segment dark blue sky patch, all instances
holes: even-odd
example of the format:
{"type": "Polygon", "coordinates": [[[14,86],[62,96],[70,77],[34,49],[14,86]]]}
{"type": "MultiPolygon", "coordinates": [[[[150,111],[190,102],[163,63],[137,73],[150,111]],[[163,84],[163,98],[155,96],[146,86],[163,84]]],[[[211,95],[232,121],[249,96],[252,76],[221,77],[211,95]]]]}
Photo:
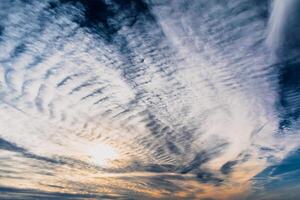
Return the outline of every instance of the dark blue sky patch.
{"type": "Polygon", "coordinates": [[[154,20],[149,10],[148,5],[141,0],[115,0],[108,3],[103,0],[61,0],[50,2],[48,9],[53,10],[59,10],[61,4],[68,4],[77,7],[80,5],[83,7],[84,18],[78,17],[74,19],[81,27],[86,27],[93,33],[100,34],[102,38],[111,41],[119,29],[124,25],[128,26],[132,26],[138,19],[140,15],[146,16],[150,20],[154,20]],[[122,23],[127,22],[124,24],[122,23]]]}
{"type": "Polygon", "coordinates": [[[300,149],[293,152],[278,164],[269,167],[264,170],[253,178],[253,187],[256,188],[250,196],[249,199],[256,199],[261,196],[266,196],[265,198],[272,198],[267,196],[272,194],[274,199],[279,199],[283,198],[293,200],[297,200],[300,194],[299,189],[300,189],[299,185],[300,179],[300,149]]]}
{"type": "Polygon", "coordinates": [[[237,161],[229,161],[223,165],[220,170],[223,174],[228,174],[232,171],[234,166],[239,162],[237,161]]]}
{"type": "Polygon", "coordinates": [[[1,37],[4,32],[5,28],[1,25],[0,26],[0,39],[1,41],[1,37]]]}
{"type": "MultiPolygon", "coordinates": [[[[275,176],[288,173],[294,171],[300,170],[300,149],[297,150],[293,152],[278,164],[273,166],[271,166],[266,169],[258,175],[256,176],[259,177],[266,175],[271,176],[275,176]]],[[[300,181],[300,176],[299,179],[300,181]]]]}
{"type": "Polygon", "coordinates": [[[208,183],[213,184],[216,186],[221,185],[224,180],[220,178],[213,174],[214,173],[203,171],[201,171],[197,173],[197,178],[200,182],[204,183],[208,183]]]}
{"type": "Polygon", "coordinates": [[[282,67],[279,79],[280,92],[279,90],[280,98],[280,108],[279,106],[280,115],[282,119],[280,123],[280,128],[291,128],[292,124],[299,123],[300,111],[300,80],[299,76],[300,72],[300,62],[294,62],[290,63],[288,62],[282,67]]]}
{"type": "Polygon", "coordinates": [[[26,44],[22,43],[23,44],[18,45],[14,50],[11,56],[11,58],[13,58],[18,57],[18,56],[26,51],[26,44]]]}
{"type": "Polygon", "coordinates": [[[286,22],[283,24],[282,37],[282,42],[281,47],[278,51],[280,56],[282,60],[289,60],[291,56],[295,56],[295,55],[299,56],[300,40],[300,15],[299,11],[300,7],[300,2],[298,1],[293,1],[293,5],[294,6],[290,7],[288,14],[287,12],[284,21],[286,22]]]}
{"type": "Polygon", "coordinates": [[[15,144],[8,141],[2,138],[0,138],[0,149],[4,149],[5,150],[17,152],[22,153],[26,151],[24,148],[19,147],[15,144]]]}

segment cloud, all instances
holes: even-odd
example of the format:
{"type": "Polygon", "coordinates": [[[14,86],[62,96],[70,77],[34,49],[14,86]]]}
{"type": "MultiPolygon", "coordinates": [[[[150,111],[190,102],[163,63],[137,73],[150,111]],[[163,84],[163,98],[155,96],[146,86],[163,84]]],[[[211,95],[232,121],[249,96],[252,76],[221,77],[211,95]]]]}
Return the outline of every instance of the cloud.
{"type": "Polygon", "coordinates": [[[245,0],[239,1],[146,1],[58,0],[34,1],[4,1],[0,6],[0,66],[0,136],[1,160],[7,161],[1,168],[1,185],[7,188],[6,194],[17,193],[29,198],[34,193],[42,198],[60,196],[57,192],[71,194],[78,192],[78,198],[84,198],[87,193],[96,198],[98,194],[108,194],[107,198],[130,196],[134,198],[163,198],[171,195],[187,199],[212,198],[237,199],[250,191],[249,181],[262,170],[280,161],[299,144],[297,117],[298,82],[296,76],[298,62],[286,64],[287,68],[281,69],[274,60],[265,42],[268,25],[268,6],[267,2],[245,0]],[[98,143],[111,147],[119,154],[105,166],[94,164],[91,150],[97,152],[98,143]],[[31,189],[20,189],[21,186],[31,189]],[[9,170],[9,176],[4,175],[9,170]]]}
{"type": "Polygon", "coordinates": [[[37,190],[25,189],[20,189],[5,187],[1,187],[0,189],[1,193],[1,197],[2,197],[9,200],[10,199],[22,199],[27,200],[39,198],[40,199],[47,199],[47,200],[60,198],[58,199],[92,199],[96,198],[109,199],[118,199],[118,197],[102,195],[102,196],[91,195],[75,194],[62,193],[52,192],[46,192],[37,190]]]}

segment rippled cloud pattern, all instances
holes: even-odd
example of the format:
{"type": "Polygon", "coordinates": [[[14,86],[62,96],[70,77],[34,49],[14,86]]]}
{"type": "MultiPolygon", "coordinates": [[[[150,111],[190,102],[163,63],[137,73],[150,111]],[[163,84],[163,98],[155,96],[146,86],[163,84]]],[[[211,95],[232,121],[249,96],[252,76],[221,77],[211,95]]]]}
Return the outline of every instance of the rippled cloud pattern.
{"type": "Polygon", "coordinates": [[[300,0],[290,0],[131,0],[1,0],[0,5],[0,199],[211,199],[248,199],[288,199],[295,200],[300,198],[300,132],[300,0]]]}

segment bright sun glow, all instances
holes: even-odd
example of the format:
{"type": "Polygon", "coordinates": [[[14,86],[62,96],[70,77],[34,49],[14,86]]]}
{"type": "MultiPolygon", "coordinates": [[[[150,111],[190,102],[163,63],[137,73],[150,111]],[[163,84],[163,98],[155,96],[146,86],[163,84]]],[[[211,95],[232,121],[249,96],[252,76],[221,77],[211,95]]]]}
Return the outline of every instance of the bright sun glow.
{"type": "Polygon", "coordinates": [[[115,149],[108,145],[103,143],[99,143],[95,145],[94,145],[90,148],[89,149],[89,153],[90,157],[94,163],[94,164],[104,166],[108,164],[108,162],[116,158],[117,157],[117,153],[115,149]]]}

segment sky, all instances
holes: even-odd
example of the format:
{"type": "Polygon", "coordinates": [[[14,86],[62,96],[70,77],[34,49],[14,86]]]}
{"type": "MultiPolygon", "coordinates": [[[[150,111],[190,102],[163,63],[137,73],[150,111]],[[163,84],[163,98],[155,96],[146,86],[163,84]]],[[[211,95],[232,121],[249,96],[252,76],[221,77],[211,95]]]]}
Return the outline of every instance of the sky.
{"type": "Polygon", "coordinates": [[[134,200],[145,199],[258,200],[296,200],[300,198],[300,59],[300,0],[91,0],[0,0],[0,199],[22,200],[43,199],[117,199],[134,200]]]}

